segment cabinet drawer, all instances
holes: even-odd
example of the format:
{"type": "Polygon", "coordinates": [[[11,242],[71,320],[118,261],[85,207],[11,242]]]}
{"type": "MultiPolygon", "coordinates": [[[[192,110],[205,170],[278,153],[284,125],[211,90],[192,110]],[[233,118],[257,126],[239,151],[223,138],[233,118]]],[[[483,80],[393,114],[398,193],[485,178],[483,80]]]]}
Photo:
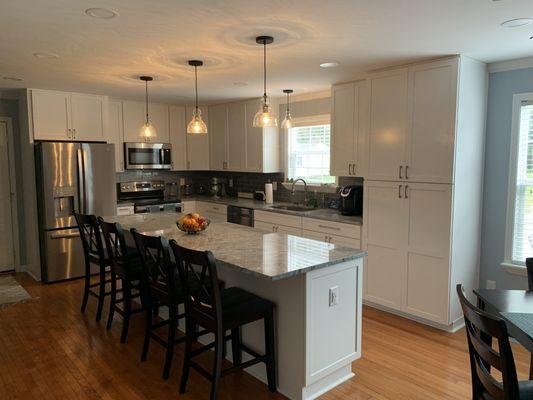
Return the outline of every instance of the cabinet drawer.
{"type": "Polygon", "coordinates": [[[315,219],[304,217],[302,226],[304,230],[326,233],[332,235],[340,236],[357,239],[361,239],[361,229],[360,225],[347,224],[322,220],[315,219]]]}
{"type": "Polygon", "coordinates": [[[225,205],[218,204],[214,203],[202,202],[197,202],[197,212],[201,214],[217,214],[226,215],[227,213],[227,206],[225,205]]]}
{"type": "Polygon", "coordinates": [[[302,225],[302,217],[265,211],[257,210],[254,213],[254,220],[259,221],[266,222],[275,225],[279,225],[301,229],[302,225]]]}
{"type": "Polygon", "coordinates": [[[323,233],[307,230],[304,229],[302,236],[307,238],[325,242],[332,243],[337,245],[350,247],[356,249],[361,249],[361,243],[359,239],[350,238],[336,235],[327,233],[323,233]]]}
{"type": "Polygon", "coordinates": [[[300,228],[278,225],[270,223],[259,221],[254,221],[254,228],[266,232],[283,233],[291,235],[300,236],[302,233],[300,228]]]}

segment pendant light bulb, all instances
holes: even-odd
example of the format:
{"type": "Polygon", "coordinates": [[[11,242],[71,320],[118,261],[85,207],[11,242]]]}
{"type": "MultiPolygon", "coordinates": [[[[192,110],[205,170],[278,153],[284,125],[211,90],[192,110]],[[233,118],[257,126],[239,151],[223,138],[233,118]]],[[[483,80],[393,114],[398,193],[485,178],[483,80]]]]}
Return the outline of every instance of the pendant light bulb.
{"type": "Polygon", "coordinates": [[[148,82],[153,80],[153,77],[147,76],[141,76],[140,79],[145,82],[145,90],[146,112],[146,118],[145,122],[141,127],[139,132],[139,136],[145,141],[151,141],[151,139],[156,137],[157,133],[155,127],[151,124],[149,114],[148,90],[148,82]]]}
{"type": "Polygon", "coordinates": [[[203,65],[203,62],[199,60],[191,60],[187,63],[195,68],[195,107],[193,113],[192,119],[187,126],[187,133],[194,135],[202,135],[208,133],[207,127],[201,116],[201,111],[198,105],[198,86],[197,71],[197,67],[203,65]]]}
{"type": "Polygon", "coordinates": [[[289,97],[292,92],[293,94],[293,89],[286,89],[282,91],[287,94],[286,112],[285,117],[282,123],[282,128],[287,130],[292,128],[292,117],[290,111],[290,99],[289,97]]]}
{"type": "Polygon", "coordinates": [[[274,127],[278,125],[278,121],[276,115],[272,111],[267,94],[266,81],[267,74],[266,71],[266,45],[273,43],[273,37],[269,36],[260,36],[256,38],[256,43],[263,45],[263,52],[264,88],[264,92],[261,105],[259,109],[255,115],[253,121],[253,127],[274,127]]]}

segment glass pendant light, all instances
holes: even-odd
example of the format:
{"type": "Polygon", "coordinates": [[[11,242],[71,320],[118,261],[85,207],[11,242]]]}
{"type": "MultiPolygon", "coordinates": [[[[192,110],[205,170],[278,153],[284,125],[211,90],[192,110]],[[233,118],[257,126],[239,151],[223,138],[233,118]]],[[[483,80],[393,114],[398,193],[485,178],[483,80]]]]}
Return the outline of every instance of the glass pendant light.
{"type": "Polygon", "coordinates": [[[207,127],[201,116],[201,111],[198,106],[198,86],[197,71],[197,67],[203,65],[203,62],[199,60],[191,60],[187,63],[195,68],[195,108],[193,112],[193,116],[191,120],[187,126],[187,134],[200,135],[207,134],[207,127]]]}
{"type": "Polygon", "coordinates": [[[282,91],[287,94],[286,112],[285,117],[282,123],[282,128],[287,129],[288,129],[292,128],[292,117],[290,111],[290,101],[289,97],[292,92],[293,94],[293,89],[286,89],[282,91]]]}
{"type": "Polygon", "coordinates": [[[264,68],[264,91],[262,103],[259,110],[255,115],[253,121],[253,127],[270,127],[277,126],[278,122],[277,118],[273,112],[269,103],[266,86],[266,45],[273,43],[274,39],[270,36],[258,36],[256,39],[256,43],[263,45],[264,60],[263,64],[264,68]]]}
{"type": "Polygon", "coordinates": [[[149,116],[148,88],[148,82],[153,80],[153,77],[147,76],[141,76],[139,79],[145,82],[145,89],[146,111],[146,120],[140,129],[139,134],[145,141],[149,141],[153,138],[157,136],[155,127],[151,124],[149,116]]]}

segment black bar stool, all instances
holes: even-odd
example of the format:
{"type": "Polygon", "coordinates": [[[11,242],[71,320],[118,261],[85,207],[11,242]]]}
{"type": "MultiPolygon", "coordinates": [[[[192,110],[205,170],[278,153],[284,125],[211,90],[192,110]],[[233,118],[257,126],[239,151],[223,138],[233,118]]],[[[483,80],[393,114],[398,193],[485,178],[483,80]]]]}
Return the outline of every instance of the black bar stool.
{"type": "Polygon", "coordinates": [[[105,297],[111,295],[111,292],[106,292],[106,284],[111,283],[116,279],[112,275],[110,279],[106,279],[106,274],[111,271],[111,261],[105,255],[100,227],[96,218],[94,215],[90,215],[74,213],[78,226],[83,247],[85,264],[85,278],[83,299],[80,311],[84,314],[90,294],[98,299],[96,321],[100,321],[104,304],[105,297]],[[91,263],[99,267],[97,282],[91,283],[91,263]],[[97,293],[91,289],[98,286],[98,291],[97,293]]]}
{"type": "Polygon", "coordinates": [[[123,323],[120,342],[125,343],[127,337],[131,315],[144,311],[144,299],[141,282],[142,276],[142,269],[141,262],[136,249],[127,246],[124,232],[119,223],[112,223],[106,222],[99,216],[98,221],[101,226],[107,250],[108,257],[111,261],[111,275],[121,280],[121,288],[117,290],[116,280],[112,279],[111,284],[111,299],[107,324],[107,329],[111,329],[115,311],[123,317],[123,323]],[[141,301],[141,307],[132,308],[132,300],[139,297],[141,301]],[[118,293],[122,294],[122,298],[117,298],[118,293]],[[119,303],[123,305],[123,308],[118,307],[119,303]]]}
{"type": "Polygon", "coordinates": [[[263,361],[266,365],[269,391],[275,392],[277,388],[276,375],[275,337],[274,315],[275,305],[271,302],[237,287],[223,289],[217,284],[218,280],[215,259],[211,251],[201,252],[188,249],[181,247],[172,239],[170,246],[174,254],[178,268],[180,279],[185,295],[186,335],[186,345],[183,369],[179,392],[184,394],[191,366],[212,383],[210,399],[216,399],[220,377],[241,369],[247,368],[263,361]],[[265,354],[261,355],[242,344],[240,330],[243,325],[264,319],[265,345],[265,354]],[[214,334],[215,338],[214,343],[192,350],[192,344],[196,337],[195,331],[197,325],[214,334]],[[215,358],[212,372],[207,371],[194,361],[193,357],[214,347],[215,351],[215,358]],[[224,352],[224,344],[228,339],[232,340],[233,367],[222,370],[222,360],[224,352]],[[251,355],[253,359],[242,363],[242,350],[251,355]],[[231,330],[231,335],[226,336],[227,330],[231,330]]]}

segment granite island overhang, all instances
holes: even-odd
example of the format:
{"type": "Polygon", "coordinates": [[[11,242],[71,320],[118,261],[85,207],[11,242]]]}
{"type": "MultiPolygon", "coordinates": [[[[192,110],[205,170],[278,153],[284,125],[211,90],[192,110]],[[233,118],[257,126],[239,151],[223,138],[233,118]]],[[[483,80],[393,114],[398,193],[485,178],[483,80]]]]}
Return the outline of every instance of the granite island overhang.
{"type": "MultiPolygon", "coordinates": [[[[253,228],[222,222],[213,222],[207,230],[197,235],[188,235],[178,230],[175,223],[181,214],[171,213],[159,213],[106,217],[107,221],[120,223],[124,229],[134,228],[146,234],[163,236],[169,240],[174,239],[182,246],[197,250],[209,250],[213,252],[219,267],[219,277],[226,282],[226,287],[237,286],[273,301],[276,305],[276,332],[278,384],[278,391],[291,399],[312,399],[324,393],[353,376],[351,363],[361,356],[362,290],[362,274],[364,251],[282,233],[265,233],[253,228]]],[[[260,321],[243,327],[243,342],[260,353],[264,350],[263,326],[260,321]]],[[[259,364],[245,370],[262,381],[266,383],[266,372],[263,365],[259,364]]],[[[230,348],[227,352],[229,361],[232,355],[230,348]]]]}

